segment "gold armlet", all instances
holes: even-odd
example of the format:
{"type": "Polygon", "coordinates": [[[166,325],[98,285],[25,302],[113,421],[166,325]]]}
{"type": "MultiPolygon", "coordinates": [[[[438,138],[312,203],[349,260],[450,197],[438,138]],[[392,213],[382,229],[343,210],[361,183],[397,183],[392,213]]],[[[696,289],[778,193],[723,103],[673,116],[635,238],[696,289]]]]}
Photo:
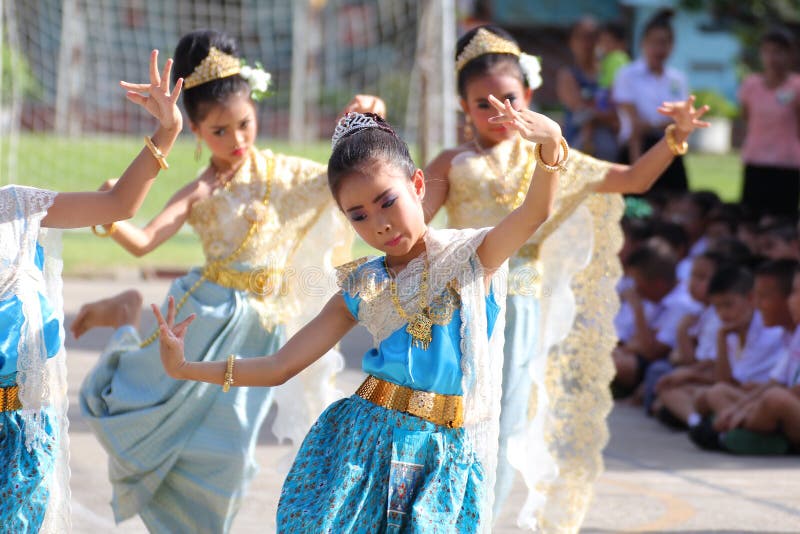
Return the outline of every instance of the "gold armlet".
{"type": "Polygon", "coordinates": [[[566,164],[569,158],[569,147],[565,139],[562,136],[560,143],[561,150],[563,153],[561,158],[553,165],[547,163],[543,160],[541,152],[542,148],[542,143],[538,144],[535,149],[534,154],[537,166],[550,173],[558,172],[562,172],[566,170],[566,164]]]}
{"type": "Polygon", "coordinates": [[[226,370],[222,387],[222,392],[228,392],[234,384],[233,374],[235,361],[235,355],[232,354],[228,356],[226,370]]]}
{"type": "Polygon", "coordinates": [[[144,136],[144,141],[146,145],[162,170],[167,170],[169,166],[166,160],[166,157],[161,151],[154,143],[150,137],[151,136],[144,136]]]}
{"type": "Polygon", "coordinates": [[[107,230],[101,232],[97,228],[98,225],[93,225],[91,228],[92,233],[96,236],[102,238],[107,238],[111,236],[115,232],[116,228],[116,223],[112,223],[107,230]]]}
{"type": "Polygon", "coordinates": [[[674,123],[667,126],[665,130],[665,138],[670,151],[675,156],[681,156],[686,154],[688,150],[688,144],[686,140],[679,144],[676,140],[675,135],[676,126],[674,123]]]}

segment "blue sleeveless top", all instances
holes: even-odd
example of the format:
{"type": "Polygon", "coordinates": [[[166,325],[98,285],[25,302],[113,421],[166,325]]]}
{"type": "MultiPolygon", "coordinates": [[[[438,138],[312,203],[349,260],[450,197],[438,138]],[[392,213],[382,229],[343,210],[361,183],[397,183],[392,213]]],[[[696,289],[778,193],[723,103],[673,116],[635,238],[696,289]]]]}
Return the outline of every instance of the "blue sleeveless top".
{"type": "MultiPolygon", "coordinates": [[[[6,375],[15,375],[17,368],[18,349],[22,328],[25,320],[21,301],[16,295],[0,301],[0,387],[14,384],[15,377],[6,375]]],[[[56,355],[62,343],[60,323],[53,307],[44,295],[39,294],[39,300],[41,308],[44,340],[47,348],[48,358],[56,355]]],[[[36,248],[35,263],[39,270],[43,270],[44,262],[44,249],[37,243],[36,248]]]]}
{"type": "MultiPolygon", "coordinates": [[[[461,315],[457,309],[453,312],[449,323],[445,325],[434,324],[432,328],[432,340],[427,350],[413,345],[411,336],[406,330],[407,324],[395,331],[388,337],[380,342],[378,347],[368,350],[362,359],[362,367],[365,372],[381,379],[417,390],[449,395],[462,395],[461,346],[461,315]]],[[[486,298],[487,328],[487,335],[491,336],[501,307],[495,302],[491,288],[486,298]]],[[[378,257],[365,263],[358,268],[367,269],[376,274],[378,283],[389,276],[383,266],[383,258],[378,257]]],[[[362,299],[358,296],[342,291],[347,307],[354,317],[358,320],[358,309],[362,299]]]]}

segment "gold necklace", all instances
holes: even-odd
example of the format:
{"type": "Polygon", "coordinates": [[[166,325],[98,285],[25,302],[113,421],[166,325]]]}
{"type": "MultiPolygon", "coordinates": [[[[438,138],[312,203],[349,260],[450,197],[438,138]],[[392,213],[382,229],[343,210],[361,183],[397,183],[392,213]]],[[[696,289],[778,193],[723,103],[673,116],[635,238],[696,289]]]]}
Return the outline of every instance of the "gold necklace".
{"type": "Polygon", "coordinates": [[[429,313],[429,308],[427,304],[428,282],[428,263],[426,258],[420,281],[419,301],[418,310],[412,317],[402,307],[399,299],[396,281],[389,270],[386,256],[384,256],[384,266],[389,277],[390,281],[390,292],[393,304],[397,312],[408,324],[405,330],[412,336],[413,344],[423,350],[427,350],[432,339],[432,329],[433,323],[429,313]]]}
{"type": "Polygon", "coordinates": [[[518,208],[524,199],[531,182],[535,163],[535,159],[529,147],[526,147],[527,158],[523,173],[517,181],[517,189],[509,191],[509,185],[513,184],[515,180],[508,180],[507,173],[511,171],[512,164],[518,160],[522,142],[521,138],[517,137],[508,159],[506,167],[506,173],[501,172],[496,166],[496,162],[492,155],[483,149],[475,138],[473,141],[478,151],[495,174],[497,179],[490,182],[490,189],[497,203],[508,207],[512,210],[518,208]],[[502,188],[497,187],[502,182],[502,188]]]}

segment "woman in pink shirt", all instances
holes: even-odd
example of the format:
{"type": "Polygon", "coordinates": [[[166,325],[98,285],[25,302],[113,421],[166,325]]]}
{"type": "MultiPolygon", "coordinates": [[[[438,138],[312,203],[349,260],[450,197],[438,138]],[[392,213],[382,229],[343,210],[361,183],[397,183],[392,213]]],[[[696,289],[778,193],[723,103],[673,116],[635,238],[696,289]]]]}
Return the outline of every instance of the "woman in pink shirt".
{"type": "Polygon", "coordinates": [[[742,151],[742,158],[745,165],[742,201],[758,215],[775,214],[796,216],[800,197],[800,75],[791,72],[793,44],[791,35],[783,30],[771,30],[761,39],[760,56],[764,72],[753,74],[746,78],[740,87],[739,94],[744,119],[747,123],[747,131],[742,151]]]}

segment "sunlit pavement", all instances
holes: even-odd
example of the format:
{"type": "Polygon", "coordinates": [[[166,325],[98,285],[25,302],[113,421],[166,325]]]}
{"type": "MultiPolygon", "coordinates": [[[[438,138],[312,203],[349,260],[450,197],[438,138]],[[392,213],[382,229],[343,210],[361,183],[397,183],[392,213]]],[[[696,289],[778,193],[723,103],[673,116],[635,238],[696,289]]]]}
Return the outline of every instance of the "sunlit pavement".
{"type": "MultiPolygon", "coordinates": [[[[772,458],[737,457],[698,451],[683,434],[666,430],[642,415],[640,409],[619,404],[610,418],[611,440],[605,452],[606,471],[595,486],[595,498],[586,518],[582,532],[592,533],[644,531],[648,532],[741,533],[800,532],[800,456],[772,458]]],[[[138,517],[115,526],[109,504],[111,488],[107,478],[106,455],[80,415],[76,397],[80,383],[96,359],[111,333],[110,329],[97,329],[77,342],[67,337],[69,378],[73,532],[78,533],[138,533],[147,532],[138,517]]],[[[256,457],[262,467],[251,486],[233,527],[233,533],[256,533],[275,532],[274,518],[283,476],[275,467],[290,449],[278,444],[270,432],[268,420],[261,433],[256,457]]],[[[109,296],[135,286],[144,294],[146,307],[151,302],[160,302],[169,284],[163,281],[131,280],[66,280],[64,294],[67,327],[82,303],[109,296]]],[[[354,391],[361,377],[358,365],[360,354],[369,340],[363,331],[354,331],[341,345],[348,358],[348,368],[338,381],[343,391],[354,391]]],[[[523,503],[525,493],[518,480],[506,512],[499,518],[495,533],[517,532],[514,515],[508,510],[523,503]]],[[[144,312],[146,330],[153,324],[148,312],[144,312]]]]}

